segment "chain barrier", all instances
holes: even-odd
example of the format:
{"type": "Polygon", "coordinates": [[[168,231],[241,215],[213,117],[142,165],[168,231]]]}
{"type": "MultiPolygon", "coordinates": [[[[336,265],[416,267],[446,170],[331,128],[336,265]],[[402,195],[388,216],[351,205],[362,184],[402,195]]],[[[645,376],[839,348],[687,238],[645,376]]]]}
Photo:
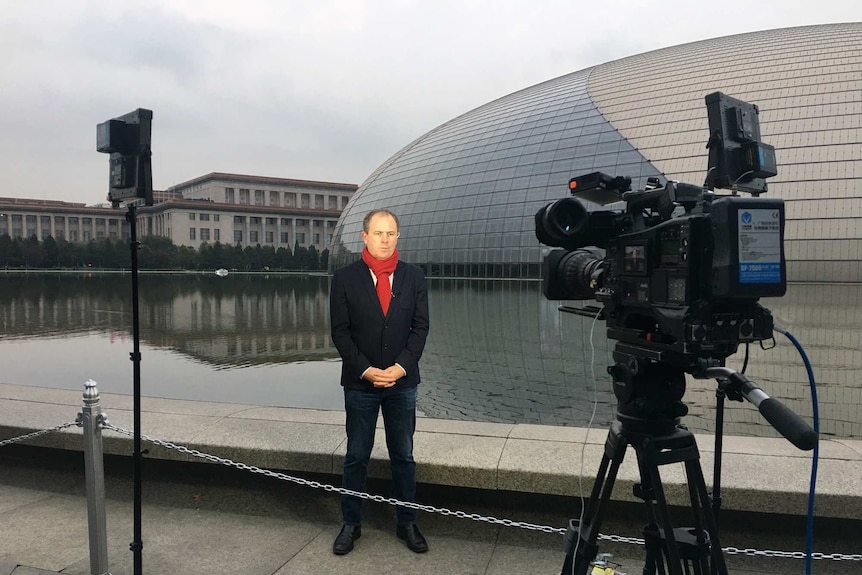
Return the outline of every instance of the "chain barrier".
{"type": "MultiPolygon", "coordinates": [[[[216,463],[246,471],[334,493],[353,496],[366,500],[464,519],[549,533],[566,534],[567,529],[492,517],[441,508],[350,490],[265,469],[209,454],[167,441],[157,439],[141,434],[142,440],[162,447],[216,463]]],[[[743,549],[732,547],[725,547],[721,550],[730,555],[739,555],[801,559],[806,558],[806,553],[799,551],[794,552],[769,550],[743,549]]],[[[819,560],[850,561],[862,561],[862,554],[812,553],[812,558],[819,560]]],[[[644,539],[641,538],[599,534],[597,540],[640,545],[644,545],[644,539]]],[[[100,427],[131,437],[134,433],[104,421],[100,427]]]]}
{"type": "MultiPolygon", "coordinates": [[[[507,526],[517,527],[549,533],[557,533],[564,534],[566,529],[557,528],[473,514],[398,500],[337,487],[315,481],[304,479],[242,463],[238,463],[228,459],[205,453],[166,441],[155,439],[142,434],[140,439],[167,449],[172,449],[185,454],[242,470],[330,492],[353,496],[363,499],[398,506],[449,516],[507,526]]],[[[133,432],[120,428],[109,423],[104,423],[102,427],[131,437],[133,432]]]]}
{"type": "MultiPolygon", "coordinates": [[[[511,520],[437,507],[354,491],[265,469],[255,466],[237,462],[166,441],[153,438],[142,434],[141,439],[150,443],[215,463],[317,489],[395,506],[401,506],[426,512],[509,527],[514,527],[548,533],[566,534],[567,529],[511,520]]],[[[799,551],[760,550],[749,548],[725,547],[721,550],[728,555],[743,555],[755,557],[766,557],[796,559],[806,559],[806,553],[799,551]]],[[[82,426],[79,418],[74,422],[70,422],[5,440],[0,441],[0,447],[20,442],[74,426],[82,426]]],[[[849,561],[862,561],[862,554],[822,553],[814,552],[811,557],[816,560],[849,561]]],[[[598,539],[602,541],[640,545],[644,545],[643,538],[599,534],[598,539]]],[[[132,437],[133,432],[103,421],[101,428],[132,437]]]]}
{"type": "MultiPolygon", "coordinates": [[[[426,512],[509,527],[514,527],[548,533],[566,534],[567,529],[511,520],[420,504],[359,492],[260,468],[256,466],[240,463],[169,442],[141,435],[141,439],[156,445],[219,464],[317,489],[395,506],[401,506],[426,512]]],[[[723,552],[729,555],[798,559],[806,559],[806,553],[799,551],[759,550],[750,548],[724,547],[723,552]]],[[[0,441],[0,447],[20,442],[74,426],[81,426],[80,419],[16,437],[0,441]]],[[[849,561],[862,561],[862,554],[822,553],[814,552],[811,557],[816,560],[849,561]]],[[[599,534],[598,539],[602,541],[640,545],[644,545],[643,538],[599,534]]],[[[128,436],[133,436],[133,432],[113,425],[105,421],[100,427],[128,436]]]]}
{"type": "Polygon", "coordinates": [[[16,443],[44,435],[51,432],[58,431],[73,426],[81,426],[80,422],[77,421],[73,422],[69,422],[55,426],[55,427],[30,433],[20,436],[0,441],[0,447],[11,444],[16,443]]]}

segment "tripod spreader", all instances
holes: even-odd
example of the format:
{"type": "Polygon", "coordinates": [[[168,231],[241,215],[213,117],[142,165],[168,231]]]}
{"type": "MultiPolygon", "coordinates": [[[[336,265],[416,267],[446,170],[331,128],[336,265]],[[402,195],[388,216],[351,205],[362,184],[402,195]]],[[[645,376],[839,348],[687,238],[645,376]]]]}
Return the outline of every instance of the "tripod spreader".
{"type": "Polygon", "coordinates": [[[770,424],[784,437],[800,450],[813,450],[818,441],[818,435],[801,417],[778,401],[767,394],[743,374],[726,367],[709,367],[701,372],[693,373],[694,377],[702,379],[713,378],[717,380],[729,399],[739,401],[743,398],[753,404],[770,424]]]}

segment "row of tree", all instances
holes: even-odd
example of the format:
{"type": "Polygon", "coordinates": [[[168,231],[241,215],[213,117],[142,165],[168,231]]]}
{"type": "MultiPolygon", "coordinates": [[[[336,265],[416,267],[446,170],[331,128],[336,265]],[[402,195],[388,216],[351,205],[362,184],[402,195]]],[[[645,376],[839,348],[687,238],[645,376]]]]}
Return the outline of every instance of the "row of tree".
{"type": "MultiPolygon", "coordinates": [[[[216,242],[212,244],[202,244],[198,250],[188,246],[176,246],[171,239],[155,236],[146,236],[139,241],[138,264],[141,269],[172,269],[203,270],[224,268],[231,270],[255,271],[268,270],[327,270],[329,250],[318,251],[314,246],[306,247],[295,245],[293,250],[260,245],[243,247],[216,242]]],[[[27,238],[11,238],[7,233],[0,237],[0,267],[11,268],[80,268],[85,267],[127,269],[131,267],[131,253],[129,241],[104,238],[84,243],[74,243],[63,240],[56,240],[50,236],[41,242],[34,236],[27,238]]]]}

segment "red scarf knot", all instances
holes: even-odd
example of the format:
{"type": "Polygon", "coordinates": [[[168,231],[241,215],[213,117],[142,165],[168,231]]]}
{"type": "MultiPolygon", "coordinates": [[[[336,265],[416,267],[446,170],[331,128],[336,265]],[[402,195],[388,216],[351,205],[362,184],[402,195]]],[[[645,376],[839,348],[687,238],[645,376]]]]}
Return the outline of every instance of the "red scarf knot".
{"type": "Polygon", "coordinates": [[[382,260],[378,260],[373,257],[366,247],[362,253],[362,259],[377,279],[376,286],[376,290],[378,297],[384,316],[388,314],[392,293],[390,278],[391,274],[395,271],[398,261],[398,253],[397,248],[390,257],[382,260]]]}

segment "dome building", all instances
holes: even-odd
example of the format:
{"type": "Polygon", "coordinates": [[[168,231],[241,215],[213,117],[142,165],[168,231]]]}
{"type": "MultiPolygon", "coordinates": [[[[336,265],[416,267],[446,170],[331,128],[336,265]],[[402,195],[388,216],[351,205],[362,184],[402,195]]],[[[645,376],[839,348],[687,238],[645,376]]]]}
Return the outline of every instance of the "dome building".
{"type": "Polygon", "coordinates": [[[701,41],[641,54],[578,71],[516,92],[466,113],[434,129],[397,152],[368,177],[348,204],[335,230],[331,261],[335,268],[358,257],[362,218],[369,209],[388,207],[398,214],[404,231],[398,246],[404,260],[424,266],[428,276],[539,278],[542,248],[535,237],[533,214],[546,203],[565,196],[570,177],[595,171],[632,177],[634,190],[642,187],[649,176],[701,185],[706,175],[708,127],[704,96],[716,90],[759,106],[762,139],[776,148],[779,175],[769,179],[767,196],[783,198],[786,203],[786,248],[789,281],[862,282],[862,246],[862,77],[862,22],[772,30],[701,41]]]}
{"type": "MultiPolygon", "coordinates": [[[[602,424],[614,418],[614,398],[603,372],[611,361],[603,324],[557,311],[558,303],[543,299],[538,281],[479,281],[471,278],[539,280],[544,248],[535,237],[534,215],[544,204],[567,196],[569,178],[596,171],[632,178],[632,189],[642,189],[649,176],[701,185],[707,173],[709,128],[705,96],[716,91],[759,106],[762,140],[776,148],[778,175],[768,179],[768,196],[785,201],[788,294],[763,302],[804,343],[817,370],[823,435],[862,437],[862,390],[855,375],[862,366],[862,115],[862,22],[772,30],[701,41],[641,54],[578,71],[505,96],[455,118],[405,146],[370,175],[348,202],[335,228],[329,266],[336,268],[360,257],[362,220],[369,209],[390,208],[399,216],[403,232],[398,245],[402,260],[423,266],[429,278],[450,278],[428,282],[432,327],[422,364],[421,412],[432,417],[570,425],[602,424]],[[599,396],[599,413],[593,412],[593,397],[599,396]]],[[[804,418],[812,415],[805,368],[791,345],[778,335],[774,350],[751,346],[751,366],[766,390],[804,418]]],[[[697,431],[715,429],[715,381],[689,380],[685,400],[690,410],[685,422],[697,431]]],[[[777,435],[751,405],[727,413],[725,432],[741,435],[777,435]]],[[[738,369],[743,362],[741,349],[727,364],[738,369]]]]}

